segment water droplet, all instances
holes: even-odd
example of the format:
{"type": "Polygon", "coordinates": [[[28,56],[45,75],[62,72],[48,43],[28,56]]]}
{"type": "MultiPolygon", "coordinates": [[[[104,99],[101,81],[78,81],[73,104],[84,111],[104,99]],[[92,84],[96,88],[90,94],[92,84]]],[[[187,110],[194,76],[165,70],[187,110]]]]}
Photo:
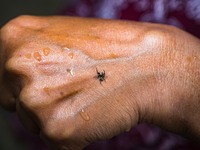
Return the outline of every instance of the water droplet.
{"type": "Polygon", "coordinates": [[[68,55],[72,60],[73,58],[74,53],[73,55],[73,53],[69,53],[68,55]]]}
{"type": "Polygon", "coordinates": [[[62,51],[63,52],[67,50],[67,51],[71,51],[70,50],[68,47],[64,46],[61,47],[62,51]]]}
{"type": "Polygon", "coordinates": [[[69,50],[67,51],[71,50],[67,47],[65,46],[62,46],[61,49],[65,50],[69,50]]]}
{"type": "Polygon", "coordinates": [[[34,52],[34,58],[39,61],[41,61],[41,54],[40,56],[39,52],[34,52]]]}
{"type": "Polygon", "coordinates": [[[199,58],[196,56],[194,56],[194,60],[197,60],[199,58]]]}
{"type": "Polygon", "coordinates": [[[29,52],[27,55],[26,53],[26,58],[29,59],[31,59],[31,54],[29,52]]]}
{"type": "Polygon", "coordinates": [[[71,74],[72,76],[73,74],[73,73],[71,69],[67,69],[67,72],[71,74]]]}
{"type": "Polygon", "coordinates": [[[44,87],[43,89],[47,94],[48,95],[50,96],[49,88],[48,87],[44,87]]]}
{"type": "Polygon", "coordinates": [[[47,56],[48,56],[50,52],[50,48],[44,48],[43,51],[44,55],[47,56]]]}
{"type": "Polygon", "coordinates": [[[116,54],[112,53],[111,53],[110,57],[115,59],[116,58],[117,58],[116,54]]]}
{"type": "Polygon", "coordinates": [[[190,62],[192,61],[192,58],[191,57],[187,57],[187,61],[190,62]]]}
{"type": "Polygon", "coordinates": [[[86,121],[89,121],[90,119],[89,114],[88,116],[87,111],[86,113],[84,109],[82,109],[80,113],[81,117],[86,121]]]}

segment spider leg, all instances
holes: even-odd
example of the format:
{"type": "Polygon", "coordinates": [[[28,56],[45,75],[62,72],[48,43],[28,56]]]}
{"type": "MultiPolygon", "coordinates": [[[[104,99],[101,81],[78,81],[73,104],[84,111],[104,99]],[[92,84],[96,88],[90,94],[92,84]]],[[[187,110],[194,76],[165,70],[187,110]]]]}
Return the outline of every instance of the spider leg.
{"type": "Polygon", "coordinates": [[[92,78],[99,78],[99,75],[97,75],[92,78]]]}
{"type": "Polygon", "coordinates": [[[103,81],[99,79],[101,85],[103,84],[101,82],[103,81]]]}
{"type": "Polygon", "coordinates": [[[101,74],[98,72],[97,66],[96,69],[97,74],[101,74]]]}

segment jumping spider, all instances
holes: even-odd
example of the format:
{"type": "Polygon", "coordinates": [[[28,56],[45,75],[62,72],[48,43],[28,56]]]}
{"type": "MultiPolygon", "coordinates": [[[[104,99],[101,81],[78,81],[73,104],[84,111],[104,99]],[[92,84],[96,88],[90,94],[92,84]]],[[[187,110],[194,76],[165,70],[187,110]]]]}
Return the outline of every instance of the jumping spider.
{"type": "Polygon", "coordinates": [[[100,85],[102,81],[105,81],[106,82],[105,78],[108,76],[105,76],[105,69],[104,72],[98,72],[98,69],[96,67],[96,71],[98,75],[94,76],[94,78],[99,78],[100,83],[100,85]]]}

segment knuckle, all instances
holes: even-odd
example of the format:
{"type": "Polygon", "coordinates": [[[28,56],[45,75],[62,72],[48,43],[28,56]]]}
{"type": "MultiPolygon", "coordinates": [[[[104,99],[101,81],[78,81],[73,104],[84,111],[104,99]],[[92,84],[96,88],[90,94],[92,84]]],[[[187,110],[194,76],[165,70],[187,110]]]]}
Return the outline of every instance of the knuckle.
{"type": "Polygon", "coordinates": [[[75,137],[77,133],[74,132],[76,132],[75,127],[75,123],[70,119],[74,119],[73,118],[65,120],[66,119],[59,119],[53,118],[55,119],[47,119],[45,122],[45,123],[42,128],[42,137],[46,137],[42,140],[44,140],[46,144],[50,147],[54,149],[65,150],[71,150],[71,149],[75,150],[79,150],[84,146],[81,144],[85,143],[80,139],[80,140],[77,139],[79,138],[75,137]],[[77,140],[80,141],[77,144],[77,140]]]}
{"type": "Polygon", "coordinates": [[[6,24],[1,28],[1,33],[3,38],[4,36],[5,40],[3,41],[8,41],[12,42],[11,38],[12,39],[18,39],[16,40],[22,39],[27,36],[33,31],[38,30],[48,25],[45,20],[44,18],[40,17],[26,15],[22,15],[13,19],[6,24]]]}
{"type": "Polygon", "coordinates": [[[21,48],[20,52],[14,51],[16,52],[14,53],[19,55],[11,56],[5,63],[5,70],[10,73],[16,75],[21,79],[23,78],[24,79],[31,78],[34,73],[33,64],[32,62],[28,61],[23,58],[21,58],[23,53],[23,52],[21,48]]]}
{"type": "Polygon", "coordinates": [[[45,110],[42,110],[48,108],[47,106],[52,102],[47,100],[46,101],[46,97],[43,97],[43,93],[41,91],[39,87],[37,87],[38,85],[29,84],[24,87],[23,88],[19,96],[19,100],[21,105],[27,110],[30,111],[35,114],[39,114],[41,112],[45,110]]]}
{"type": "Polygon", "coordinates": [[[157,25],[149,27],[145,33],[144,34],[144,38],[145,42],[150,44],[154,46],[158,46],[169,43],[171,41],[173,41],[176,35],[177,29],[174,27],[163,25],[157,25]]]}
{"type": "Polygon", "coordinates": [[[18,19],[19,21],[18,17],[14,19],[13,19],[3,26],[1,30],[2,35],[4,35],[6,37],[12,36],[11,37],[15,35],[16,31],[19,30],[20,27],[18,21],[19,23],[18,19]]]}
{"type": "Polygon", "coordinates": [[[75,122],[73,117],[61,118],[57,117],[59,118],[51,117],[53,118],[48,118],[45,122],[45,127],[44,125],[43,130],[47,137],[48,137],[55,140],[56,141],[60,141],[67,140],[67,141],[73,136],[76,131],[76,129],[75,122]]]}
{"type": "Polygon", "coordinates": [[[47,22],[45,17],[34,16],[28,15],[22,15],[18,17],[14,19],[13,18],[13,22],[14,22],[19,26],[27,29],[36,30],[40,30],[40,29],[45,27],[49,25],[47,22]]]}

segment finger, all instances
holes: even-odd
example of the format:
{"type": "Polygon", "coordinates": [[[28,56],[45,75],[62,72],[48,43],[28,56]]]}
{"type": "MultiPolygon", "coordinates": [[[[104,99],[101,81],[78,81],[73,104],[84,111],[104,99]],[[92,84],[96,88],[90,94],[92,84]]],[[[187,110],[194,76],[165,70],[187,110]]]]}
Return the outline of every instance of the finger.
{"type": "Polygon", "coordinates": [[[7,73],[5,70],[1,80],[0,85],[0,106],[5,109],[9,111],[15,111],[16,109],[16,100],[18,97],[21,90],[20,89],[20,80],[14,75],[10,73],[7,73]]]}
{"type": "Polygon", "coordinates": [[[0,106],[4,109],[8,111],[15,111],[15,98],[11,90],[8,86],[8,85],[1,83],[0,88],[0,96],[1,94],[0,101],[0,106]]]}
{"type": "Polygon", "coordinates": [[[19,118],[24,127],[28,130],[33,133],[39,134],[40,130],[38,126],[34,120],[31,118],[33,118],[24,108],[20,103],[18,98],[17,100],[16,103],[16,110],[19,118]]]}
{"type": "Polygon", "coordinates": [[[0,96],[1,94],[0,100],[0,104],[2,107],[3,108],[9,111],[15,111],[16,109],[16,98],[18,97],[20,90],[18,86],[16,86],[16,82],[14,76],[11,75],[7,73],[4,73],[4,74],[1,80],[0,85],[0,96]]]}

